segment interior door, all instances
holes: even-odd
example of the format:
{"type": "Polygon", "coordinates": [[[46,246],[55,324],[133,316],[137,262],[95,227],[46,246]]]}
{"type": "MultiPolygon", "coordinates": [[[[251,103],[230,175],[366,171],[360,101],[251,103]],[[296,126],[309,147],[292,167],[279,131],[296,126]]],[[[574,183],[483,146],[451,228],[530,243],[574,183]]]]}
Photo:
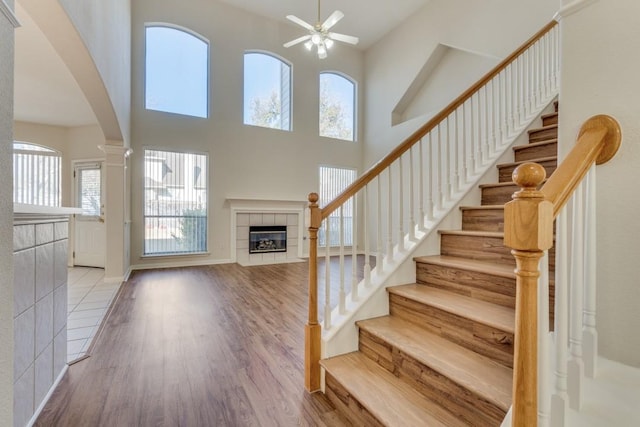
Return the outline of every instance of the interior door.
{"type": "Polygon", "coordinates": [[[105,268],[106,237],[105,233],[103,193],[104,184],[103,183],[102,162],[93,162],[91,163],[79,163],[75,165],[74,172],[76,207],[81,208],[84,213],[75,215],[74,246],[74,265],[105,268]]]}

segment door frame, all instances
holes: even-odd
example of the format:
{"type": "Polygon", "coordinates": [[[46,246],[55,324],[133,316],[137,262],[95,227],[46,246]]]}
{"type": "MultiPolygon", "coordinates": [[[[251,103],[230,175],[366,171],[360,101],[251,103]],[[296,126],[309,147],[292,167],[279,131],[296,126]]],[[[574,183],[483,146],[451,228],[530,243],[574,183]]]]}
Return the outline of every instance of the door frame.
{"type": "MultiPolygon", "coordinates": [[[[77,206],[78,198],[75,172],[78,165],[94,163],[99,163],[101,168],[101,215],[104,219],[104,212],[106,212],[106,207],[104,195],[105,186],[106,184],[104,178],[104,169],[106,165],[106,159],[102,158],[89,158],[87,159],[75,159],[71,161],[71,171],[70,175],[71,185],[71,189],[70,200],[73,207],[77,206]]],[[[75,267],[75,261],[74,257],[76,246],[75,234],[76,228],[76,214],[70,216],[69,227],[69,244],[67,265],[70,267],[75,267]]],[[[105,264],[106,262],[106,246],[105,248],[105,264]]]]}

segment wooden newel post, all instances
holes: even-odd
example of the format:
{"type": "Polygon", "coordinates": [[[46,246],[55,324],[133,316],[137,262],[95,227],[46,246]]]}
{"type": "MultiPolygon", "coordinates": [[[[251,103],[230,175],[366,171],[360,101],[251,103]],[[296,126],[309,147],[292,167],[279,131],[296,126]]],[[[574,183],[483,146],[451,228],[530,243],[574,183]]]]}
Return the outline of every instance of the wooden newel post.
{"type": "Polygon", "coordinates": [[[537,189],[544,180],[547,173],[543,167],[534,163],[524,163],[513,172],[513,181],[522,189],[513,195],[513,200],[505,205],[504,215],[505,221],[505,230],[504,245],[511,248],[516,261],[516,311],[513,394],[512,425],[529,427],[537,425],[537,355],[538,341],[537,326],[539,262],[545,250],[551,248],[553,240],[553,204],[544,200],[544,194],[537,189]]]}
{"type": "Polygon", "coordinates": [[[317,203],[319,197],[317,193],[310,193],[308,197],[310,210],[309,241],[309,294],[308,321],[305,327],[305,387],[307,391],[314,392],[320,390],[320,370],[321,336],[321,327],[318,322],[318,289],[317,266],[317,236],[322,220],[321,215],[321,211],[317,203]]]}

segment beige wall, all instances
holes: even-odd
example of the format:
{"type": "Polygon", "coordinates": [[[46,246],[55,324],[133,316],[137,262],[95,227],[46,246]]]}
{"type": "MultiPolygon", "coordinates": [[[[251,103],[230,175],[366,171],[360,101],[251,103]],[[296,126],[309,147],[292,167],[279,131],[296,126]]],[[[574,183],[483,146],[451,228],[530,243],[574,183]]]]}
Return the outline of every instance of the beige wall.
{"type": "MultiPolygon", "coordinates": [[[[410,120],[397,126],[392,126],[392,111],[436,48],[439,43],[488,57],[504,58],[552,19],[559,6],[559,0],[523,0],[519,1],[493,0],[476,1],[460,0],[432,0],[420,10],[367,51],[365,55],[366,80],[365,125],[365,141],[364,166],[370,165],[377,161],[424,123],[424,117],[410,120]]],[[[469,76],[471,82],[479,79],[485,70],[482,66],[467,71],[476,75],[469,76]]],[[[444,101],[445,105],[457,96],[459,93],[449,93],[449,99],[444,101]]],[[[442,91],[449,92],[444,85],[442,91]]]]}
{"type": "Polygon", "coordinates": [[[562,67],[560,140],[565,152],[573,143],[581,124],[592,115],[604,113],[614,116],[622,125],[623,141],[621,149],[612,161],[597,168],[597,285],[597,316],[600,354],[629,365],[640,367],[640,299],[640,282],[637,270],[640,227],[636,210],[640,208],[640,201],[636,185],[640,178],[640,75],[640,5],[637,0],[609,0],[597,2],[561,21],[563,58],[562,67]]]}
{"type": "MultiPolygon", "coordinates": [[[[132,265],[172,262],[166,259],[141,259],[143,235],[142,212],[143,152],[144,146],[204,152],[209,154],[210,170],[209,177],[210,257],[195,261],[208,262],[230,259],[230,211],[225,199],[230,198],[245,198],[306,200],[308,193],[318,189],[318,164],[360,168],[362,142],[353,143],[318,137],[318,72],[331,69],[345,73],[361,84],[363,80],[362,53],[337,42],[326,60],[320,60],[301,46],[285,49],[283,43],[302,34],[294,25],[284,24],[231,7],[223,3],[200,0],[189,1],[188,6],[178,7],[171,1],[140,0],[133,2],[133,84],[132,147],[134,151],[131,161],[132,183],[132,212],[131,261],[132,265]],[[210,116],[207,120],[143,110],[144,98],[144,22],[165,22],[187,27],[210,40],[211,63],[210,116]],[[243,125],[243,55],[246,49],[266,50],[278,54],[293,64],[292,132],[287,132],[243,125]]],[[[193,261],[180,257],[179,262],[193,261]]]]}
{"type": "MultiPolygon", "coordinates": [[[[0,425],[12,426],[13,422],[13,356],[14,348],[13,325],[13,229],[12,156],[13,88],[14,29],[12,25],[2,12],[0,15],[0,80],[0,182],[4,183],[0,187],[0,344],[0,393],[0,425]]],[[[9,0],[5,2],[13,10],[13,0],[9,0]]]]}
{"type": "Polygon", "coordinates": [[[114,108],[121,129],[125,144],[128,145],[130,133],[131,79],[131,0],[87,0],[81,1],[59,0],[80,34],[90,53],[103,80],[114,108]]]}

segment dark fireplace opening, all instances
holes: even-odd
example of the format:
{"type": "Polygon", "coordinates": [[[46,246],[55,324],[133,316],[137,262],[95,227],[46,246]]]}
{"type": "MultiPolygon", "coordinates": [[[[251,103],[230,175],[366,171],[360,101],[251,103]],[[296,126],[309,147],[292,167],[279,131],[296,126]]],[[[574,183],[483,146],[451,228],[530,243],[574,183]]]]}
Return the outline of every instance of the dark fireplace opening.
{"type": "Polygon", "coordinates": [[[282,252],[286,252],[287,248],[287,226],[250,226],[249,231],[249,254],[259,253],[282,252]]]}

